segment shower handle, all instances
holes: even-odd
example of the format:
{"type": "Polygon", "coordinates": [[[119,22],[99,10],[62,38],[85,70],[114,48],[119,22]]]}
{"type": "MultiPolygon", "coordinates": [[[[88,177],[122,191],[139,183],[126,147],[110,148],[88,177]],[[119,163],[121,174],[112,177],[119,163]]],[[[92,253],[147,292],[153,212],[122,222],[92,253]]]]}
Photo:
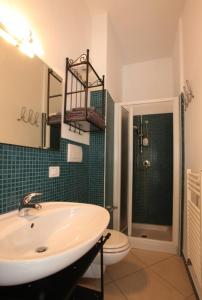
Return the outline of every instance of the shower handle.
{"type": "Polygon", "coordinates": [[[111,205],[113,206],[109,205],[105,207],[108,211],[110,213],[111,213],[116,209],[118,209],[118,207],[113,205],[111,205]]]}
{"type": "Polygon", "coordinates": [[[143,166],[144,168],[148,168],[152,165],[151,164],[149,160],[144,160],[143,162],[143,166]]]}

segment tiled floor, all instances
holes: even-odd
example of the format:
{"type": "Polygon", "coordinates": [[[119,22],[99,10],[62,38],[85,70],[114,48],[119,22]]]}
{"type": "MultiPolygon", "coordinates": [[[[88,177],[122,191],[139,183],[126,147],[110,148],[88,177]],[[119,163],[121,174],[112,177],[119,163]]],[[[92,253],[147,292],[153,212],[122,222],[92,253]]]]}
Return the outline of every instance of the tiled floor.
{"type": "MultiPolygon", "coordinates": [[[[117,264],[108,267],[105,274],[105,300],[180,300],[196,300],[183,263],[182,259],[177,256],[164,253],[155,252],[135,249],[132,249],[128,256],[124,260],[117,264]]],[[[99,281],[94,279],[83,279],[82,284],[92,287],[98,288],[99,281]]]]}

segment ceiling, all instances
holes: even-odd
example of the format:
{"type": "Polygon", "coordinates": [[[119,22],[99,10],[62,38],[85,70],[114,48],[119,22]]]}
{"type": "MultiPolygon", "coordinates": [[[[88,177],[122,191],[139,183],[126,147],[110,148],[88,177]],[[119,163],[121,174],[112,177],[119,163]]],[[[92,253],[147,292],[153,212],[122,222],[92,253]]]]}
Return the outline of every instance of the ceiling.
{"type": "Polygon", "coordinates": [[[91,14],[93,15],[107,12],[121,48],[124,64],[127,64],[171,56],[177,28],[177,23],[181,13],[184,4],[184,0],[98,0],[85,0],[91,14]]]}

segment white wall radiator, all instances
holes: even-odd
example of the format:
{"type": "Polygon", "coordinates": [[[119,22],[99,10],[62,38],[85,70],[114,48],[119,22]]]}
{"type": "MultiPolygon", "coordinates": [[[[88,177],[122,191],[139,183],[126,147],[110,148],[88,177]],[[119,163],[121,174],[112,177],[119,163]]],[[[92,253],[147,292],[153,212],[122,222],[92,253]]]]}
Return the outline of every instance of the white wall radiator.
{"type": "Polygon", "coordinates": [[[187,263],[190,268],[193,280],[201,291],[202,285],[202,233],[201,224],[202,220],[201,213],[201,205],[202,193],[201,189],[202,185],[202,171],[199,173],[193,173],[189,168],[187,171],[187,263]]]}

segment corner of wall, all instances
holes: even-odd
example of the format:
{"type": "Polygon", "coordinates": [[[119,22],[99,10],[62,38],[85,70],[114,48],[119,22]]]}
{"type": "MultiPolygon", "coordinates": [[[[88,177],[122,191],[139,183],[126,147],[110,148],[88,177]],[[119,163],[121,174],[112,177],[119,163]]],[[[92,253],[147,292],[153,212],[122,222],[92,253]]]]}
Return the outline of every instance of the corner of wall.
{"type": "Polygon", "coordinates": [[[173,76],[173,90],[174,96],[178,96],[183,87],[184,78],[183,53],[183,43],[182,24],[182,19],[180,18],[178,22],[175,39],[173,47],[172,56],[173,76]]]}
{"type": "Polygon", "coordinates": [[[107,41],[107,88],[108,90],[115,102],[119,102],[121,101],[122,93],[122,71],[123,59],[121,47],[117,38],[116,34],[110,21],[110,19],[108,19],[107,41]]]}

